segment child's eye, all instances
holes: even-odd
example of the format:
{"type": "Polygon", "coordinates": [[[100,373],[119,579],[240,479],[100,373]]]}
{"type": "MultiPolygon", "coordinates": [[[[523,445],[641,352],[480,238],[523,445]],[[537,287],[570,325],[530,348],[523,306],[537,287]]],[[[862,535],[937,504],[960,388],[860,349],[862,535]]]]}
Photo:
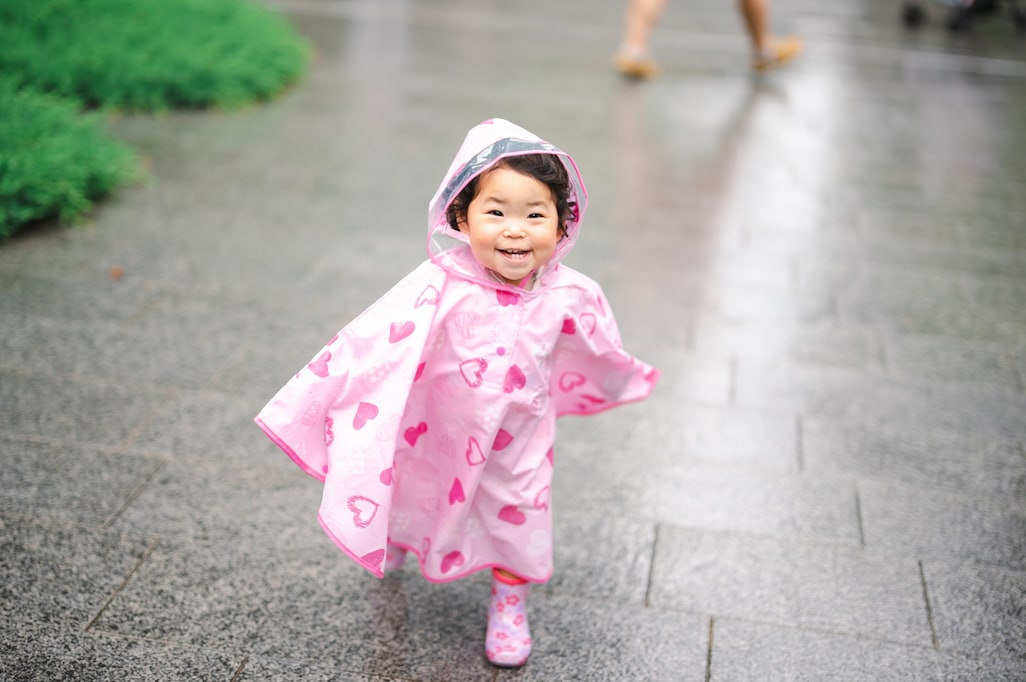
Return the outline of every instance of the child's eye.
{"type": "Polygon", "coordinates": [[[544,218],[544,215],[540,213],[533,213],[528,216],[531,219],[540,219],[544,218]]]}
{"type": "Polygon", "coordinates": [[[489,211],[486,214],[495,216],[500,217],[503,215],[501,211],[497,209],[493,209],[489,211]]]}

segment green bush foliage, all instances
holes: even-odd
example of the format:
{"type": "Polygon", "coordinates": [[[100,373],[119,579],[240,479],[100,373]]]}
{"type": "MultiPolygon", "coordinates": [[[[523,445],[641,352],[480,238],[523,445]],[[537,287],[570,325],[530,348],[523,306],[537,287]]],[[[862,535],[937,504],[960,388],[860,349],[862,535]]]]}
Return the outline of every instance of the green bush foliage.
{"type": "Polygon", "coordinates": [[[76,102],[18,89],[9,82],[0,82],[0,219],[0,239],[8,237],[20,226],[35,220],[55,217],[63,221],[70,221],[79,217],[89,209],[92,200],[137,177],[139,168],[133,150],[107,134],[97,114],[82,115],[76,102]]]}
{"type": "Polygon", "coordinates": [[[0,72],[16,78],[19,85],[73,98],[93,107],[147,110],[217,106],[233,106],[273,96],[302,73],[308,60],[308,48],[285,21],[266,9],[246,0],[1,0],[0,13],[0,72]]]}
{"type": "Polygon", "coordinates": [[[309,58],[309,48],[284,20],[250,0],[0,0],[0,240],[28,222],[52,218],[70,222],[88,211],[93,200],[140,175],[134,151],[107,135],[99,113],[82,115],[83,108],[155,111],[177,108],[230,107],[273,97],[304,72],[309,58]]]}

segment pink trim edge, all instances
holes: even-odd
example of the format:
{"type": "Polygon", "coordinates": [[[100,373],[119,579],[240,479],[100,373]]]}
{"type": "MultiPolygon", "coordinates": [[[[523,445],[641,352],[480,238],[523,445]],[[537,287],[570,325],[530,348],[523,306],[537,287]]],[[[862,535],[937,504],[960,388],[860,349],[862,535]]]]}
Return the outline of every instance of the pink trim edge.
{"type": "Polygon", "coordinates": [[[547,582],[551,579],[552,571],[542,578],[523,576],[517,571],[505,565],[492,563],[486,564],[481,564],[449,577],[442,579],[435,578],[426,574],[423,569],[423,560],[419,551],[415,548],[404,543],[394,542],[391,540],[387,541],[394,546],[399,547],[414,555],[417,559],[420,566],[423,577],[430,582],[438,584],[443,584],[461,579],[478,572],[497,568],[522,577],[526,582],[543,584],[547,582]]]}
{"type": "Polygon", "coordinates": [[[269,438],[283,451],[292,459],[294,463],[310,476],[322,482],[326,481],[326,477],[323,472],[318,472],[308,466],[295,452],[291,447],[287,444],[265,423],[258,417],[254,417],[254,421],[269,438]]]}
{"type": "Polygon", "coordinates": [[[364,561],[350,550],[329,528],[322,517],[318,512],[318,521],[324,531],[339,548],[356,563],[370,572],[379,579],[384,577],[384,570],[379,566],[376,567],[364,561]]]}

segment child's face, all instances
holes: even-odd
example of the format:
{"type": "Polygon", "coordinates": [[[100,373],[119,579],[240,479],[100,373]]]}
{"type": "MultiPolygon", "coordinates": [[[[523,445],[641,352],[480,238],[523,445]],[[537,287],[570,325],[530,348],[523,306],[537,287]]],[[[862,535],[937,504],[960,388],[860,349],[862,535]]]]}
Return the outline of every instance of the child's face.
{"type": "Polygon", "coordinates": [[[469,204],[465,221],[459,223],[460,231],[468,235],[472,252],[476,259],[508,284],[519,285],[526,276],[546,263],[553,254],[560,238],[559,219],[555,202],[548,186],[536,179],[502,166],[484,172],[478,181],[477,194],[469,204]]]}

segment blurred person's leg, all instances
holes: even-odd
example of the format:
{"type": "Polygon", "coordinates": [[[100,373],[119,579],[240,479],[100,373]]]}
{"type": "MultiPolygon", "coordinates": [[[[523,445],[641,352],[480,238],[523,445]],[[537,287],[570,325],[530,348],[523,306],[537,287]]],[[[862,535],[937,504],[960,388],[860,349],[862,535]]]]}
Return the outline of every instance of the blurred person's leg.
{"type": "Polygon", "coordinates": [[[769,0],[739,0],[740,10],[755,53],[753,65],[756,70],[763,71],[780,65],[799,55],[803,46],[801,40],[793,36],[776,37],[771,34],[769,28],[769,0]]]}
{"type": "Polygon", "coordinates": [[[650,40],[652,31],[661,18],[666,5],[666,0],[629,0],[624,21],[624,34],[619,48],[614,58],[614,65],[624,75],[636,78],[648,78],[657,74],[658,67],[651,53],[650,40]]]}
{"type": "MultiPolygon", "coordinates": [[[[652,54],[650,40],[652,32],[661,19],[666,6],[666,0],[629,0],[625,13],[623,37],[614,58],[614,65],[623,75],[634,78],[649,78],[658,74],[658,66],[652,54]]],[[[770,31],[769,0],[739,0],[739,9],[754,52],[753,67],[758,71],[764,71],[781,65],[798,55],[803,47],[801,40],[793,36],[775,37],[770,31]]]]}

